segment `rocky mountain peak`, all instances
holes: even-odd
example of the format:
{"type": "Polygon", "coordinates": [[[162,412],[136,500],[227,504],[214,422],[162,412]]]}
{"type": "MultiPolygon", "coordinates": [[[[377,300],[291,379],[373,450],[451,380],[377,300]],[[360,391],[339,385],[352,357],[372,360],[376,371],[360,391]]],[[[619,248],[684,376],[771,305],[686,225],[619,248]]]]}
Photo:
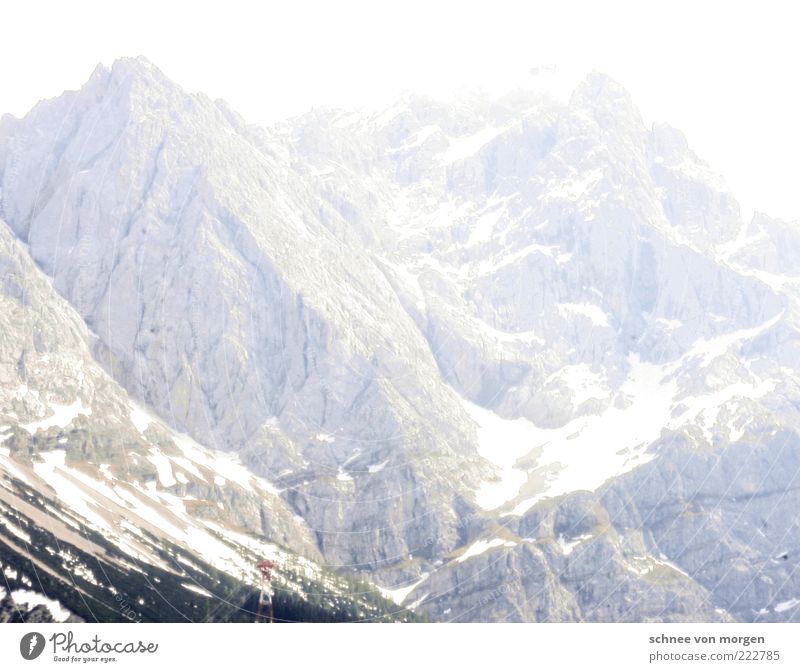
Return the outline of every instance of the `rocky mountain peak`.
{"type": "Polygon", "coordinates": [[[643,123],[639,112],[627,90],[621,85],[607,75],[597,72],[591,72],[578,85],[572,94],[569,102],[570,106],[583,111],[596,121],[601,127],[609,130],[615,127],[620,127],[625,133],[637,133],[641,130],[643,123]]]}

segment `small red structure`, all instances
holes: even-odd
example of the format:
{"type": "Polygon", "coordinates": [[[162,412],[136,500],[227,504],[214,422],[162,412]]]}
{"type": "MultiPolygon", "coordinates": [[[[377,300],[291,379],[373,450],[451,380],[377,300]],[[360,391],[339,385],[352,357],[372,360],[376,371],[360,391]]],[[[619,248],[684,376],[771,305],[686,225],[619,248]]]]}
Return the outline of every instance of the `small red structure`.
{"type": "Polygon", "coordinates": [[[271,584],[272,576],[272,570],[277,567],[277,562],[269,559],[264,559],[256,563],[256,568],[261,572],[261,588],[259,598],[258,612],[256,619],[256,623],[270,623],[274,622],[272,599],[272,588],[271,584]]]}
{"type": "Polygon", "coordinates": [[[262,575],[262,580],[269,582],[271,581],[271,572],[277,565],[276,561],[272,560],[265,559],[258,562],[256,566],[260,571],[262,575]]]}

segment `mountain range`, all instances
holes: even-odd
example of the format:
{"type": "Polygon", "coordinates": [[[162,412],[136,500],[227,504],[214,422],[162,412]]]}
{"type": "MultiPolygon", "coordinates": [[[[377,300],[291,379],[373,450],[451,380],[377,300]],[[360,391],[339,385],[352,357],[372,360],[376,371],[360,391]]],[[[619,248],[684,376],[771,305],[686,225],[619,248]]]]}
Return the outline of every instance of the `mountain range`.
{"type": "Polygon", "coordinates": [[[497,98],[475,93],[445,102],[409,94],[381,111],[320,109],[269,127],[250,125],[224,102],[188,93],[141,56],[98,67],[81,89],[38,104],[22,120],[6,115],[0,122],[0,551],[8,602],[47,609],[56,620],[251,620],[260,557],[276,558],[276,607],[286,620],[576,621],[796,621],[800,604],[800,436],[800,225],[757,213],[748,223],[722,178],[692,152],[683,133],[663,123],[647,127],[626,90],[605,75],[590,73],[566,100],[522,89],[497,98]]]}

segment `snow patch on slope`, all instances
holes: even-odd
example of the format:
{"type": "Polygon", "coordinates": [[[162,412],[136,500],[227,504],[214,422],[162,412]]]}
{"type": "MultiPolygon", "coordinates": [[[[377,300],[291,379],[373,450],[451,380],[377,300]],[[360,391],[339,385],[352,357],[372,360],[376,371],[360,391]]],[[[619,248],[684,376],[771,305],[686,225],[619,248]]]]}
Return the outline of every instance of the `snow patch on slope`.
{"type": "Polygon", "coordinates": [[[53,427],[67,428],[79,415],[90,416],[92,412],[91,408],[84,407],[81,399],[76,399],[73,403],[65,405],[54,403],[50,403],[51,415],[43,419],[20,425],[20,427],[29,433],[34,434],[39,430],[47,430],[53,427]]]}
{"type": "Polygon", "coordinates": [[[61,605],[59,601],[49,598],[44,595],[30,590],[20,589],[11,591],[11,597],[18,606],[27,605],[29,610],[37,606],[44,606],[50,613],[56,622],[65,622],[70,618],[71,613],[61,605]]]}
{"type": "Polygon", "coordinates": [[[513,123],[502,127],[488,126],[468,136],[464,136],[455,138],[449,138],[449,147],[439,156],[444,164],[448,165],[467,158],[475,154],[483,147],[513,126],[513,123]]]}
{"type": "Polygon", "coordinates": [[[658,438],[668,424],[676,387],[675,382],[666,380],[671,369],[667,366],[642,362],[634,355],[629,358],[630,374],[618,393],[627,407],[621,408],[613,404],[599,415],[575,419],[563,427],[552,430],[538,430],[536,438],[542,449],[535,470],[544,475],[545,485],[540,493],[519,503],[510,513],[514,515],[521,515],[544,497],[553,497],[579,490],[594,490],[611,477],[620,475],[653,459],[654,455],[645,452],[648,445],[658,438]]]}
{"type": "Polygon", "coordinates": [[[411,592],[428,578],[429,574],[425,572],[420,579],[404,587],[390,589],[377,586],[378,590],[383,596],[401,606],[411,592]]]}
{"type": "Polygon", "coordinates": [[[489,540],[479,540],[470,545],[456,560],[459,564],[471,558],[478,556],[493,548],[502,547],[511,547],[516,546],[516,542],[504,539],[496,538],[489,540]]]}
{"type": "Polygon", "coordinates": [[[557,496],[577,490],[594,490],[609,478],[629,471],[655,457],[645,453],[646,447],[660,436],[662,429],[668,425],[676,386],[674,381],[665,381],[671,369],[667,366],[642,362],[635,356],[630,356],[630,375],[618,392],[623,408],[613,404],[600,414],[575,419],[560,428],[552,429],[541,428],[524,418],[510,420],[468,402],[461,402],[478,425],[479,453],[498,468],[498,479],[484,482],[476,494],[476,500],[481,507],[492,510],[515,498],[532,473],[538,473],[545,483],[539,493],[515,506],[511,514],[520,515],[543,498],[557,496]],[[541,451],[536,460],[536,466],[530,470],[518,468],[517,462],[537,448],[541,451]]]}

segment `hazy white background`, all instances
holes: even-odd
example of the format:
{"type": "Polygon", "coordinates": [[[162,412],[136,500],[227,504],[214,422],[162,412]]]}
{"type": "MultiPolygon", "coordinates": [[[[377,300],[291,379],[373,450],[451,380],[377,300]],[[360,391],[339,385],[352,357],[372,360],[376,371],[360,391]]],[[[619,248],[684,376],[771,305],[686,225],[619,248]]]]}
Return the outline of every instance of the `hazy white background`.
{"type": "Polygon", "coordinates": [[[15,1],[2,3],[3,35],[0,46],[0,111],[22,115],[38,100],[81,85],[99,61],[109,64],[118,56],[143,54],[183,86],[225,99],[251,122],[267,122],[300,113],[314,105],[379,104],[408,89],[437,94],[466,85],[502,89],[534,67],[555,65],[569,79],[594,69],[609,74],[629,89],[647,121],[666,120],[685,131],[693,148],[727,178],[748,217],[753,208],[787,219],[800,219],[800,130],[800,53],[796,3],[762,0],[758,2],[667,1],[523,2],[356,1],[251,3],[230,0],[208,4],[141,0],[132,3],[15,1]]]}

